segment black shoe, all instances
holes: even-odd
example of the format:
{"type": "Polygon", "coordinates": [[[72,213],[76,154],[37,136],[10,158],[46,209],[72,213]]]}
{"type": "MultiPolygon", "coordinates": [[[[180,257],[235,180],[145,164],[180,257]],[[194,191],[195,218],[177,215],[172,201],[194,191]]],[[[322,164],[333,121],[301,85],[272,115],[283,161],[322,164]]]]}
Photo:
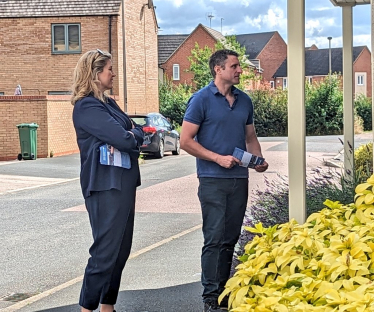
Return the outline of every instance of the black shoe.
{"type": "Polygon", "coordinates": [[[204,304],[204,308],[203,312],[225,312],[219,308],[221,307],[219,307],[217,302],[213,302],[209,301],[210,302],[205,302],[204,304]]]}
{"type": "Polygon", "coordinates": [[[221,301],[219,305],[219,308],[222,310],[228,310],[228,298],[229,300],[228,296],[225,296],[221,301]]]}

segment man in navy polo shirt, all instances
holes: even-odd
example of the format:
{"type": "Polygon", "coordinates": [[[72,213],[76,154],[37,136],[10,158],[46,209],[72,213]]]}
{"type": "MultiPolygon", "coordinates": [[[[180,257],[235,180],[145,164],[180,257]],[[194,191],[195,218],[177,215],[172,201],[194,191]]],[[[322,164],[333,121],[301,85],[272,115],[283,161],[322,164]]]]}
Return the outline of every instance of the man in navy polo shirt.
{"type": "MultiPolygon", "coordinates": [[[[209,67],[214,80],[208,85],[193,95],[189,100],[182,127],[181,136],[181,148],[196,158],[199,182],[198,195],[201,205],[203,221],[204,244],[201,257],[204,312],[222,311],[218,303],[218,297],[222,292],[229,277],[234,247],[239,237],[248,199],[248,169],[239,165],[240,161],[232,156],[235,147],[248,151],[254,155],[262,157],[261,148],[256,135],[253,123],[253,103],[247,94],[234,87],[239,82],[242,71],[236,51],[226,50],[217,50],[209,59],[209,67]]],[[[256,172],[264,172],[268,167],[268,163],[264,163],[255,167],[256,172]]]]}

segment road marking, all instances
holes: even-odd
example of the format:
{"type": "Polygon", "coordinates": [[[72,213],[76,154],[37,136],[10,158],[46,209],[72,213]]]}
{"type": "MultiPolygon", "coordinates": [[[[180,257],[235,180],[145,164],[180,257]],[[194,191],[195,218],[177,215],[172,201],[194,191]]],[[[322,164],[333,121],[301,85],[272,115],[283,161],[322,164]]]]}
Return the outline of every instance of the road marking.
{"type": "MultiPolygon", "coordinates": [[[[25,190],[35,189],[38,188],[43,187],[60,184],[75,181],[80,179],[78,176],[77,178],[67,179],[61,179],[60,181],[50,182],[47,183],[30,186],[29,187],[17,188],[9,190],[2,192],[0,192],[0,195],[8,194],[9,193],[13,193],[25,190]]],[[[24,178],[23,176],[22,178],[24,178]]]]}
{"type": "MultiPolygon", "coordinates": [[[[0,310],[4,312],[11,312],[16,311],[26,306],[34,303],[40,300],[56,293],[77,283],[81,282],[83,279],[83,275],[69,281],[55,287],[51,289],[17,303],[8,307],[1,309],[0,310]]],[[[128,260],[133,259],[143,254],[152,250],[168,243],[174,240],[182,237],[201,228],[203,226],[200,224],[191,228],[169,237],[151,245],[144,248],[134,253],[131,253],[128,260]]]]}
{"type": "MultiPolygon", "coordinates": [[[[176,178],[156,184],[137,190],[135,213],[179,213],[200,214],[201,212],[200,204],[197,196],[195,195],[198,188],[198,179],[196,173],[178,178],[176,178]],[[167,205],[157,205],[161,201],[168,203],[167,205]],[[183,197],[179,195],[183,193],[183,197]]],[[[76,206],[63,209],[62,211],[68,213],[87,212],[85,205],[81,204],[76,206]]]]}
{"type": "Polygon", "coordinates": [[[16,164],[21,163],[23,162],[21,162],[16,160],[12,160],[10,161],[0,161],[0,166],[4,165],[8,165],[18,163],[16,164]]]}

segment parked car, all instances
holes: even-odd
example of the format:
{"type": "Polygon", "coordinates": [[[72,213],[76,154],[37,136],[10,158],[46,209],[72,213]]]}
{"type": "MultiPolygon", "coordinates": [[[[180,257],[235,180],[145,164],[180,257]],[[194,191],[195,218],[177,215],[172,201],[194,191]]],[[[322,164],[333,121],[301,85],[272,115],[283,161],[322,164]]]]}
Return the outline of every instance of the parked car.
{"type": "Polygon", "coordinates": [[[164,157],[164,152],[171,151],[173,155],[180,155],[180,135],[163,115],[159,113],[150,113],[145,115],[128,115],[134,122],[143,127],[144,135],[144,140],[143,144],[140,148],[141,152],[146,153],[152,153],[155,157],[160,158],[164,157]]]}

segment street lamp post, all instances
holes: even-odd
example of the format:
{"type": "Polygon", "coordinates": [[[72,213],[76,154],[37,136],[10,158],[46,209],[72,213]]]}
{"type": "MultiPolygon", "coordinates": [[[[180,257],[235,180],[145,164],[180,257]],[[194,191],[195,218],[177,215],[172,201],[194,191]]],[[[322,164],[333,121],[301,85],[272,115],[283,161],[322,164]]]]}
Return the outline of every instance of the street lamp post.
{"type": "Polygon", "coordinates": [[[329,40],[329,75],[331,75],[331,69],[332,71],[331,66],[331,39],[333,38],[329,36],[329,37],[326,38],[329,40]]]}
{"type": "Polygon", "coordinates": [[[221,35],[222,33],[222,22],[224,19],[225,18],[221,18],[221,35]]]}

